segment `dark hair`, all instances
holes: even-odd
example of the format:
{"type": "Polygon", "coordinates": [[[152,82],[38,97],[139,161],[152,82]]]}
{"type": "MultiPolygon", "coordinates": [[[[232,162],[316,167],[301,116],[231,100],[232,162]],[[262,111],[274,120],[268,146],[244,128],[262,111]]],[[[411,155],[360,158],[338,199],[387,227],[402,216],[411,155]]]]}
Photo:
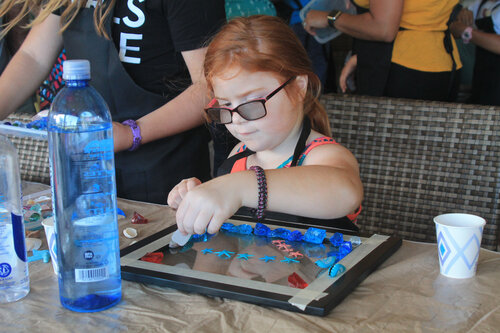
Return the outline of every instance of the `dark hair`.
{"type": "MultiPolygon", "coordinates": [[[[205,59],[204,70],[209,88],[213,89],[212,84],[213,78],[224,72],[229,66],[236,65],[248,71],[261,71],[274,73],[285,81],[291,77],[306,75],[308,79],[308,84],[303,103],[304,115],[309,117],[313,129],[327,136],[331,136],[329,121],[325,110],[319,101],[319,96],[321,92],[321,83],[316,74],[312,71],[311,63],[305,50],[293,31],[281,19],[271,16],[258,15],[249,17],[232,19],[216,34],[209,44],[205,59]]],[[[293,96],[294,84],[284,87],[289,96],[293,96]]]]}

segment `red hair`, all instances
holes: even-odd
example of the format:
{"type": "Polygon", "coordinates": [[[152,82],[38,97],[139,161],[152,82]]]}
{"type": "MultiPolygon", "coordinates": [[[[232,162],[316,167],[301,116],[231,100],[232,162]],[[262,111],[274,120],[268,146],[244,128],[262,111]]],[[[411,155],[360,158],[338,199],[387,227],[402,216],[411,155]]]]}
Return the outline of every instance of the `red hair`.
{"type": "MultiPolygon", "coordinates": [[[[331,136],[329,121],[325,110],[318,100],[321,90],[321,84],[316,74],[312,71],[311,63],[305,50],[293,31],[279,18],[268,16],[259,15],[249,17],[232,19],[215,35],[208,47],[205,59],[204,70],[209,88],[213,89],[212,84],[214,77],[219,76],[230,66],[238,66],[248,71],[258,71],[274,73],[284,81],[292,77],[303,75],[308,76],[308,83],[303,102],[304,115],[309,117],[313,129],[327,136],[331,136]]],[[[289,96],[293,96],[298,90],[293,82],[284,88],[289,96]]]]}

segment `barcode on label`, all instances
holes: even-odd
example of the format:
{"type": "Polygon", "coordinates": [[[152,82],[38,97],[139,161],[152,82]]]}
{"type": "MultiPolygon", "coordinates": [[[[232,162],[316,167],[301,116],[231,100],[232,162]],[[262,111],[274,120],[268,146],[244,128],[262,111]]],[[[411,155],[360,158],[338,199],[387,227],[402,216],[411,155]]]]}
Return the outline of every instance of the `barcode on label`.
{"type": "Polygon", "coordinates": [[[107,267],[99,267],[101,268],[85,269],[75,269],[75,280],[77,283],[80,282],[95,282],[104,280],[108,278],[109,276],[107,267]]]}

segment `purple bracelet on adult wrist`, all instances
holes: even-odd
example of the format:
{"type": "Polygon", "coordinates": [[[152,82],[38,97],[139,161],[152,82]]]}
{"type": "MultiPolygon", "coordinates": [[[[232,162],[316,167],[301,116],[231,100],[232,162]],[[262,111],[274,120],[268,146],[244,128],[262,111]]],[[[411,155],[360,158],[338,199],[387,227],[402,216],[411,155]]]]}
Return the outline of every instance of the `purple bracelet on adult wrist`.
{"type": "Polygon", "coordinates": [[[264,212],[266,208],[267,204],[267,184],[264,170],[258,166],[251,166],[249,169],[254,171],[256,173],[258,185],[258,203],[257,208],[255,211],[255,215],[258,220],[262,220],[264,217],[264,212]]]}
{"type": "Polygon", "coordinates": [[[136,122],[135,120],[129,119],[121,123],[124,125],[126,125],[130,127],[132,131],[133,137],[133,142],[132,146],[127,150],[131,151],[134,151],[138,149],[141,143],[142,138],[140,130],[140,128],[136,122]]]}

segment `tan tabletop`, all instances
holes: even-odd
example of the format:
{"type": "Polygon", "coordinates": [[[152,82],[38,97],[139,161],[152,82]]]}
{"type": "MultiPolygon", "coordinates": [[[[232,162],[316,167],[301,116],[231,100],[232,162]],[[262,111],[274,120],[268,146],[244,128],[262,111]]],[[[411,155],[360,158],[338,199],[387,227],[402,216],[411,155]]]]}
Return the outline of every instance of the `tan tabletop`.
{"type": "MultiPolygon", "coordinates": [[[[385,332],[500,332],[500,254],[482,249],[480,254],[477,274],[474,278],[462,280],[451,279],[440,275],[436,244],[430,244],[405,241],[400,249],[369,276],[326,317],[318,317],[224,299],[185,293],[172,289],[126,281],[122,283],[123,299],[117,306],[101,312],[91,313],[77,313],[64,309],[59,302],[58,283],[50,263],[33,262],[29,265],[31,290],[27,297],[18,302],[0,305],[0,332],[194,332],[326,332],[364,332],[368,331],[385,332]]],[[[126,212],[127,218],[119,220],[120,232],[126,227],[133,226],[139,230],[139,240],[175,222],[175,216],[169,207],[122,200],[117,205],[126,212]],[[130,218],[135,210],[151,221],[144,225],[131,225],[130,218]]],[[[121,248],[133,241],[120,235],[121,248]]]]}

